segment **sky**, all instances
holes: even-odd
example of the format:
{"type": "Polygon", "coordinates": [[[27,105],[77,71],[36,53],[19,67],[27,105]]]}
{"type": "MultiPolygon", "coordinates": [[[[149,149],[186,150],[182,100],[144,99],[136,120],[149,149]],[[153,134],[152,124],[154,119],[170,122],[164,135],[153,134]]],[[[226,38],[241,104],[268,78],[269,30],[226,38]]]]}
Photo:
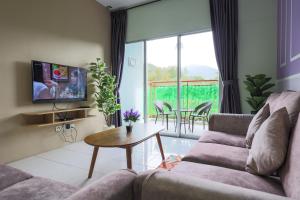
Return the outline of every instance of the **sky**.
{"type": "MultiPolygon", "coordinates": [[[[214,48],[212,34],[211,32],[202,33],[187,35],[181,37],[181,43],[182,49],[181,54],[182,68],[192,65],[202,65],[211,67],[217,69],[217,65],[215,57],[215,53],[214,48]]],[[[159,39],[147,41],[147,62],[161,67],[176,66],[177,64],[177,37],[171,37],[167,38],[159,39]]]]}

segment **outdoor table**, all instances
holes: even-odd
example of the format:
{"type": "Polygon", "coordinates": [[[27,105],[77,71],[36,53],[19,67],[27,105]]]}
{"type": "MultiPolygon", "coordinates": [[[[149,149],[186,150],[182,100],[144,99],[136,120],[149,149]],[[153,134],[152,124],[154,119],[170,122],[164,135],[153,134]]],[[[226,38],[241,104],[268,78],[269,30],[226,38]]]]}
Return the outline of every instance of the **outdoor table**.
{"type": "MultiPolygon", "coordinates": [[[[179,127],[181,132],[181,125],[184,124],[185,132],[186,134],[186,128],[187,120],[186,122],[189,113],[193,112],[194,111],[193,109],[189,109],[183,108],[184,109],[180,109],[180,117],[181,119],[179,125],[180,125],[179,127]]],[[[177,109],[173,109],[173,111],[177,113],[178,110],[177,109]]],[[[189,124],[189,120],[188,118],[188,122],[189,124]]],[[[177,122],[176,123],[177,125],[177,122]]]]}

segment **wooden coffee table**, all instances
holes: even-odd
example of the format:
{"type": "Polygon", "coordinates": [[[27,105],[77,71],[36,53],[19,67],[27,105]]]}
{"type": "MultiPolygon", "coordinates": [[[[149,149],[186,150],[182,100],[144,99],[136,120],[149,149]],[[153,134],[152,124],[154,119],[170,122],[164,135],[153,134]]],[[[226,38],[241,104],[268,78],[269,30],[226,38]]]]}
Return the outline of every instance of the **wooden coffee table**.
{"type": "Polygon", "coordinates": [[[134,124],[133,129],[131,133],[126,133],[126,127],[124,126],[104,131],[88,136],[83,140],[88,144],[94,146],[94,149],[90,167],[88,178],[92,177],[94,167],[98,153],[99,147],[117,147],[126,149],[127,165],[127,169],[132,169],[132,160],[131,156],[132,152],[132,147],[133,147],[155,136],[156,136],[162,159],[165,160],[163,149],[159,133],[165,129],[161,126],[152,124],[142,123],[134,124]]]}

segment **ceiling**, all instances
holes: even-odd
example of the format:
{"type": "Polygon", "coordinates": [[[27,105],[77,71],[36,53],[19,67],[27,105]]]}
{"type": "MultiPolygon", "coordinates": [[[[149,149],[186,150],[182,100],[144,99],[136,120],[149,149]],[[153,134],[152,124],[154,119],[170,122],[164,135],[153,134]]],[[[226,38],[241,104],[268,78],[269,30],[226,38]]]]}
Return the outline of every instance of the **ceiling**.
{"type": "Polygon", "coordinates": [[[111,10],[125,9],[128,8],[136,6],[147,3],[155,1],[153,0],[95,0],[98,2],[106,7],[107,7],[111,10]]]}

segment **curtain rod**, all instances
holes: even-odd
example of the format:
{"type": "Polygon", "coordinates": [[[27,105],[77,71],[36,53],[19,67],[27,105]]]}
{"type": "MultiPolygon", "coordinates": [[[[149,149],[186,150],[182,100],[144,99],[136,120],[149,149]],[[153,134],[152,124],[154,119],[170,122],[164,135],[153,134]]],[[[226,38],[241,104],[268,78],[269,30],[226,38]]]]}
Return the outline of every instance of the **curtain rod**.
{"type": "Polygon", "coordinates": [[[127,8],[127,10],[128,10],[140,7],[150,4],[155,3],[160,1],[162,0],[156,0],[149,2],[138,5],[131,7],[127,8]]]}

